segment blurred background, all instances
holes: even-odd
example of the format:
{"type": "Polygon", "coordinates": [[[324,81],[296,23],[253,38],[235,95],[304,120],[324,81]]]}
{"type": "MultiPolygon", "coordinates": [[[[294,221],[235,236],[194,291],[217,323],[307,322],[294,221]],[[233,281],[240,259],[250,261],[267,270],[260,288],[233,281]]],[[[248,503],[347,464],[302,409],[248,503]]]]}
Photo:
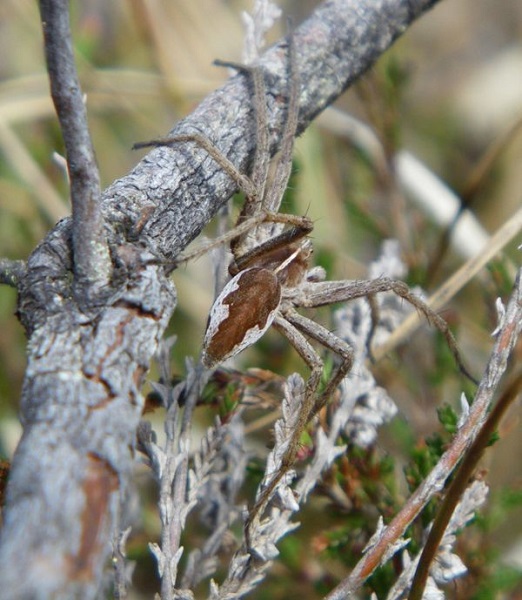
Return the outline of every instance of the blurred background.
{"type": "MultiPolygon", "coordinates": [[[[350,89],[335,105],[371,127],[387,159],[406,149],[461,196],[486,236],[498,230],[521,206],[522,174],[522,3],[518,0],[446,0],[422,17],[356,86],[350,89]],[[482,162],[494,150],[494,160],[482,162]]],[[[126,174],[141,157],[130,149],[134,142],[161,136],[228,77],[227,71],[211,65],[215,58],[241,61],[244,33],[240,12],[253,8],[248,0],[94,0],[72,3],[72,25],[78,65],[103,187],[126,174]]],[[[367,263],[378,256],[383,239],[398,238],[410,273],[408,281],[434,291],[474,252],[450,247],[446,230],[428,210],[399,192],[392,171],[380,172],[372,158],[333,120],[313,124],[296,143],[294,173],[284,210],[310,216],[316,224],[313,236],[317,259],[334,279],[364,277],[367,263]]],[[[62,155],[63,146],[49,94],[37,3],[32,0],[3,0],[0,6],[0,256],[25,259],[55,222],[70,212],[62,155]]],[[[453,371],[438,371],[436,354],[420,333],[419,339],[378,367],[378,376],[397,401],[403,420],[420,440],[437,426],[436,408],[447,402],[457,404],[464,382],[453,371]],[[408,367],[408,358],[421,355],[421,366],[408,367]]],[[[460,347],[473,372],[481,373],[492,345],[490,333],[496,325],[495,299],[508,293],[521,236],[506,245],[503,254],[460,292],[442,314],[458,331],[460,347]]],[[[25,364],[25,336],[15,316],[16,294],[6,286],[0,288],[0,451],[9,458],[19,435],[17,410],[25,364]]],[[[197,357],[213,295],[208,257],[174,272],[180,303],[170,329],[178,335],[172,366],[173,375],[183,376],[185,355],[197,357]]],[[[515,405],[484,465],[494,490],[510,490],[519,504],[522,491],[520,407],[515,405]]],[[[260,366],[284,374],[301,368],[284,341],[274,335],[242,356],[240,366],[260,366]]],[[[522,561],[521,509],[499,520],[487,539],[505,559],[522,561]]],[[[302,0],[280,1],[283,14],[299,24],[319,3],[302,0]]],[[[382,443],[389,452],[400,452],[399,432],[391,427],[382,443]]],[[[269,32],[269,44],[279,38],[285,30],[285,17],[269,32]]],[[[463,236],[462,245],[474,248],[474,241],[463,236]]]]}

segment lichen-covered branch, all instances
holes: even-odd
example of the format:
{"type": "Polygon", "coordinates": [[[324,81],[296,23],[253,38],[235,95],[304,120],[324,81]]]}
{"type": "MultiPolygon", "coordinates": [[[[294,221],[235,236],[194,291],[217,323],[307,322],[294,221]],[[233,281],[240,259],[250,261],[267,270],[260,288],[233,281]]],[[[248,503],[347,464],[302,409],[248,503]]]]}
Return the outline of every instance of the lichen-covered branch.
{"type": "Polygon", "coordinates": [[[16,288],[20,279],[24,276],[26,268],[25,262],[21,260],[0,259],[0,283],[16,288]]]}

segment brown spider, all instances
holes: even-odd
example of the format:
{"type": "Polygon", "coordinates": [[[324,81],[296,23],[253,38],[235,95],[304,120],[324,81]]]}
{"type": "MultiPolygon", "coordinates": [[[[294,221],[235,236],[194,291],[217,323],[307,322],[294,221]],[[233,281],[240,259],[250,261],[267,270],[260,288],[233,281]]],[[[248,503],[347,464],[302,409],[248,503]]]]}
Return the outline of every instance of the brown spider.
{"type": "MultiPolygon", "coordinates": [[[[370,301],[379,292],[393,292],[410,303],[442,332],[461,370],[465,373],[454,339],[445,321],[409,290],[405,283],[387,278],[355,281],[324,281],[324,271],[320,268],[309,268],[312,246],[308,237],[314,226],[309,218],[277,213],[291,172],[293,144],[297,129],[299,89],[292,38],[290,35],[288,47],[289,93],[287,118],[272,183],[268,187],[269,150],[264,76],[260,67],[221,62],[217,64],[235,68],[253,79],[257,143],[251,178],[246,177],[202,135],[187,135],[141,143],[134,147],[165,146],[182,142],[194,142],[205,149],[234,180],[247,197],[235,228],[219,239],[218,243],[230,241],[233,260],[229,268],[232,278],[224,288],[212,307],[203,346],[202,361],[207,368],[212,368],[256,342],[272,325],[287,338],[310,369],[300,412],[280,469],[262,492],[258,501],[249,514],[245,527],[248,545],[250,525],[261,515],[274,494],[277,485],[295,462],[303,431],[310,421],[327,402],[352,367],[353,351],[350,346],[323,326],[299,313],[298,308],[313,308],[364,297],[370,301]],[[338,358],[337,364],[325,386],[320,385],[325,364],[308,339],[315,341],[335,353],[338,358]]],[[[208,250],[215,242],[201,250],[180,256],[179,262],[192,258],[208,250]]]]}

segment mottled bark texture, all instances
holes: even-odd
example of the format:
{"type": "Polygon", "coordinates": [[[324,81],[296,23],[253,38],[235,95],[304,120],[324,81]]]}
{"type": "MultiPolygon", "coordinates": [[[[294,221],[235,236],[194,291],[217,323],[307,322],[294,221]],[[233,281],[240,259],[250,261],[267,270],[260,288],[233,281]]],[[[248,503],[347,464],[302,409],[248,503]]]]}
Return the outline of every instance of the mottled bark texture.
{"type": "MultiPolygon", "coordinates": [[[[135,433],[143,405],[140,389],[152,358],[175,307],[175,290],[168,277],[169,263],[200,231],[235,190],[235,185],[204,152],[187,143],[176,147],[154,149],[125,177],[113,183],[102,195],[103,217],[114,269],[112,280],[96,307],[82,309],[72,290],[72,231],[70,219],[61,220],[31,255],[26,272],[20,271],[19,292],[19,315],[28,335],[28,363],[21,404],[24,433],[13,462],[0,547],[0,598],[96,598],[111,542],[123,505],[132,464],[135,433]]],[[[301,81],[299,127],[301,131],[379,57],[416,17],[434,4],[434,0],[333,0],[323,3],[295,32],[299,74],[301,81]]],[[[212,94],[170,133],[175,135],[197,131],[209,137],[229,159],[243,171],[248,171],[254,148],[254,129],[250,87],[244,76],[238,75],[212,94]]],[[[270,137],[273,150],[277,149],[287,101],[285,47],[284,42],[270,49],[261,59],[267,73],[270,137]]]]}

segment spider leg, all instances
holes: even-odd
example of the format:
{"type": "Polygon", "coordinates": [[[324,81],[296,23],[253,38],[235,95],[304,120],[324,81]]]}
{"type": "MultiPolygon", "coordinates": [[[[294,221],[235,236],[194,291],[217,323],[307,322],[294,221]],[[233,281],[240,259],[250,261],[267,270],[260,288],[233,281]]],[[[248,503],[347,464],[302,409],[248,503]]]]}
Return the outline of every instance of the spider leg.
{"type": "Polygon", "coordinates": [[[366,350],[369,360],[373,363],[375,362],[374,357],[372,351],[372,344],[373,340],[380,318],[380,311],[378,303],[375,295],[371,294],[366,297],[370,310],[371,326],[366,342],[366,350]]]}
{"type": "Polygon", "coordinates": [[[249,547],[249,531],[252,525],[262,513],[272,497],[276,487],[295,462],[299,448],[301,437],[308,423],[321,409],[332,395],[353,364],[353,351],[350,346],[341,340],[326,328],[301,315],[292,308],[286,308],[283,314],[276,316],[273,324],[290,342],[311,370],[310,376],[307,382],[303,401],[286,450],[283,456],[278,470],[260,495],[255,505],[250,511],[245,526],[245,532],[247,547],[249,547]],[[337,367],[322,391],[318,393],[324,366],[323,362],[303,333],[317,341],[340,357],[341,361],[337,367]]]}
{"type": "Polygon", "coordinates": [[[203,135],[198,133],[191,133],[165,138],[156,139],[143,142],[138,142],[133,145],[133,149],[137,149],[151,147],[168,147],[174,144],[192,142],[206,151],[209,156],[225,171],[243,193],[250,198],[254,198],[258,195],[254,184],[250,178],[242,173],[238,169],[215,145],[210,139],[203,135]]]}
{"type": "Polygon", "coordinates": [[[244,65],[240,63],[218,60],[213,63],[219,66],[230,67],[251,77],[254,91],[253,100],[253,105],[255,112],[255,131],[256,139],[255,150],[252,167],[251,181],[256,191],[255,197],[247,195],[247,200],[244,205],[237,224],[260,211],[268,177],[270,158],[270,152],[267,122],[268,122],[266,99],[266,88],[263,69],[257,65],[244,65]]]}
{"type": "Polygon", "coordinates": [[[295,327],[339,356],[340,360],[338,365],[335,369],[320,395],[316,399],[314,405],[308,417],[308,421],[316,415],[325,405],[346,375],[349,373],[352,367],[354,358],[354,352],[350,345],[345,342],[326,328],[318,323],[298,313],[295,309],[291,308],[284,311],[285,318],[295,327]]]}
{"type": "Polygon", "coordinates": [[[323,369],[323,362],[314,349],[302,333],[281,315],[276,315],[272,325],[288,339],[311,370],[311,374],[306,384],[302,405],[296,420],[293,431],[283,456],[278,470],[267,485],[260,493],[254,506],[250,509],[245,524],[245,539],[247,548],[251,549],[250,538],[250,529],[259,519],[274,494],[275,489],[294,463],[297,455],[301,436],[306,426],[315,403],[316,392],[320,383],[323,369]]]}
{"type": "MultiPolygon", "coordinates": [[[[278,212],[291,173],[293,148],[298,124],[299,102],[299,94],[300,84],[297,70],[294,38],[291,33],[288,37],[288,46],[287,77],[289,84],[287,112],[287,116],[281,139],[280,150],[275,166],[273,180],[267,190],[270,154],[270,149],[268,133],[268,120],[266,100],[267,96],[264,75],[260,67],[220,61],[214,61],[218,65],[231,67],[241,72],[249,74],[252,78],[254,90],[253,104],[255,110],[256,146],[252,170],[251,181],[256,191],[254,195],[248,194],[237,222],[237,226],[251,216],[263,212],[267,214],[273,214],[278,212]]],[[[239,250],[250,233],[246,233],[235,239],[230,247],[236,257],[240,254],[239,250]]],[[[260,224],[259,231],[254,233],[255,238],[263,237],[262,231],[267,229],[260,224]]]]}
{"type": "Polygon", "coordinates": [[[293,148],[298,126],[300,80],[298,74],[294,36],[290,33],[288,37],[288,57],[287,66],[289,86],[289,96],[287,108],[287,118],[283,132],[279,156],[276,165],[275,172],[272,184],[266,195],[263,199],[263,208],[269,212],[274,212],[278,211],[291,173],[293,148]]]}
{"type": "MultiPolygon", "coordinates": [[[[246,198],[238,223],[260,213],[262,206],[268,174],[270,156],[267,121],[266,90],[263,69],[257,65],[245,65],[238,63],[216,60],[215,64],[219,66],[231,67],[252,78],[254,91],[255,129],[256,139],[251,178],[245,175],[205,136],[198,133],[179,135],[161,139],[156,139],[134,144],[133,149],[170,146],[177,143],[192,142],[204,149],[230,177],[244,194],[246,198]]],[[[235,240],[246,234],[257,222],[230,239],[235,240]]]]}
{"type": "MultiPolygon", "coordinates": [[[[296,61],[293,37],[290,34],[288,44],[288,70],[289,90],[288,116],[283,130],[280,153],[276,166],[273,184],[266,190],[269,169],[270,153],[267,122],[266,88],[263,69],[257,65],[245,65],[238,63],[216,60],[214,64],[233,68],[251,77],[254,91],[253,104],[255,112],[255,131],[256,139],[251,178],[245,175],[206,137],[198,133],[182,135],[136,143],[132,148],[159,147],[168,146],[178,143],[192,142],[205,150],[229,176],[246,196],[245,202],[234,228],[219,238],[192,251],[178,255],[176,263],[184,262],[202,255],[218,245],[230,242],[233,254],[245,264],[264,252],[263,244],[254,250],[255,256],[250,255],[251,249],[241,253],[240,249],[250,233],[258,228],[265,222],[293,225],[294,229],[274,237],[275,243],[279,247],[305,236],[312,230],[312,223],[308,218],[291,215],[277,214],[279,206],[291,172],[293,144],[298,121],[299,80],[297,76],[296,61]]],[[[238,265],[235,271],[244,268],[238,265]]]]}
{"type": "Polygon", "coordinates": [[[314,228],[310,218],[295,215],[280,213],[266,213],[262,211],[238,224],[221,236],[207,243],[203,243],[193,250],[177,254],[175,261],[176,265],[198,258],[219,245],[228,243],[247,233],[255,227],[264,222],[280,223],[284,225],[292,225],[292,229],[288,230],[247,252],[236,260],[234,271],[242,270],[250,262],[267,251],[284,246],[305,236],[314,228]]]}
{"type": "Polygon", "coordinates": [[[372,280],[356,280],[317,282],[309,283],[304,290],[298,301],[299,306],[311,308],[347,301],[363,297],[370,297],[382,292],[392,292],[409,303],[425,317],[428,323],[432,325],[443,335],[459,369],[467,378],[476,384],[476,380],[469,372],[463,362],[455,339],[446,321],[419,297],[414,294],[404,282],[383,277],[372,280]]]}

